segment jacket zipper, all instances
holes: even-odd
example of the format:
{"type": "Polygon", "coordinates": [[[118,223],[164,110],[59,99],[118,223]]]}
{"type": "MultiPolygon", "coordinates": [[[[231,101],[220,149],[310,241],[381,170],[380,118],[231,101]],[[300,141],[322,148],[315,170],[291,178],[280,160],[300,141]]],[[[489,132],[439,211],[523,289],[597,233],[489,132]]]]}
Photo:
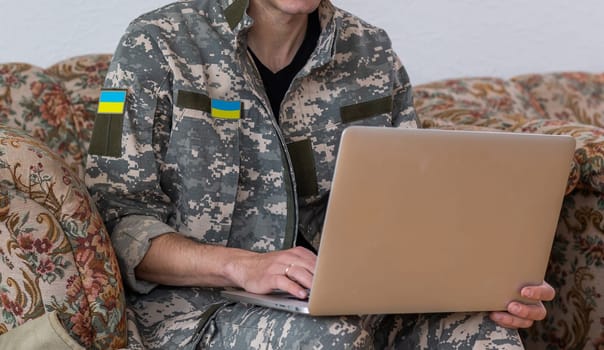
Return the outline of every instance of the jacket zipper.
{"type": "MultiPolygon", "coordinates": [[[[282,151],[285,157],[285,164],[284,168],[286,171],[285,177],[288,195],[288,207],[292,206],[293,208],[292,214],[294,219],[290,222],[289,213],[289,209],[286,227],[286,231],[283,246],[284,249],[293,248],[297,239],[298,229],[298,204],[297,191],[295,179],[295,175],[293,171],[293,164],[283,135],[279,125],[270,105],[268,97],[263,86],[260,94],[265,108],[268,112],[271,118],[271,122],[279,140],[282,151]]],[[[252,66],[255,77],[255,85],[262,81],[260,77],[260,74],[251,57],[249,52],[245,49],[248,65],[252,66]]],[[[243,44],[239,47],[245,47],[243,44]]]]}

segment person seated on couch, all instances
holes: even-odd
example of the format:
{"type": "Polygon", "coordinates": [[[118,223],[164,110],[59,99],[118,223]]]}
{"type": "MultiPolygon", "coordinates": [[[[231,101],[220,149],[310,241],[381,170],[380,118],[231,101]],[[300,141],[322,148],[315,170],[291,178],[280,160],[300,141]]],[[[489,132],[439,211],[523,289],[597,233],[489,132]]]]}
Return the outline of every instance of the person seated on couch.
{"type": "Polygon", "coordinates": [[[303,299],[311,286],[323,215],[335,160],[334,150],[344,126],[340,119],[340,106],[356,108],[355,124],[417,128],[409,79],[385,32],[323,0],[195,0],[178,2],[146,14],[132,22],[116,50],[103,93],[109,92],[107,114],[98,115],[87,168],[87,183],[110,232],[129,292],[130,324],[139,328],[130,333],[130,345],[161,349],[192,348],[258,348],[270,343],[273,348],[434,348],[445,345],[457,348],[523,348],[516,328],[527,327],[547,314],[541,300],[552,300],[555,291],[546,283],[524,288],[521,294],[537,302],[536,306],[511,302],[508,312],[413,315],[377,315],[316,318],[237,303],[226,303],[219,293],[219,287],[235,286],[260,294],[279,288],[303,299]],[[381,98],[392,99],[386,110],[364,113],[362,108],[381,98]],[[302,162],[315,171],[291,174],[302,162]]]}

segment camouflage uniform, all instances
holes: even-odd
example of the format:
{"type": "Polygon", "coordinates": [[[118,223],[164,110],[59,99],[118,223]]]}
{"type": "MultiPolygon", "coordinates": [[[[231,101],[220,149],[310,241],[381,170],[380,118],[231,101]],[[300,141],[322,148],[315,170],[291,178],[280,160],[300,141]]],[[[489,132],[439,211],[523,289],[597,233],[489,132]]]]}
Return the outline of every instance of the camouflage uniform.
{"type": "MultiPolygon", "coordinates": [[[[164,287],[135,279],[134,268],[142,259],[154,237],[176,231],[196,241],[264,252],[292,247],[299,232],[317,248],[341,130],[350,125],[417,127],[409,80],[384,31],[374,27],[324,1],[319,9],[322,32],[313,55],[294,79],[281,105],[279,126],[274,117],[261,80],[246,47],[246,32],[254,22],[246,13],[249,0],[194,0],[177,2],[142,16],[132,23],[119,44],[106,81],[106,88],[128,89],[121,141],[121,156],[91,155],[88,160],[87,183],[110,230],[125,282],[131,291],[129,301],[130,348],[256,348],[260,349],[333,348],[457,348],[477,344],[479,348],[522,348],[517,332],[497,327],[482,314],[330,317],[316,318],[226,302],[215,289],[164,287]],[[232,119],[215,118],[212,108],[213,99],[241,102],[241,117],[232,119]]],[[[96,124],[107,123],[107,117],[98,116],[96,124]]]]}

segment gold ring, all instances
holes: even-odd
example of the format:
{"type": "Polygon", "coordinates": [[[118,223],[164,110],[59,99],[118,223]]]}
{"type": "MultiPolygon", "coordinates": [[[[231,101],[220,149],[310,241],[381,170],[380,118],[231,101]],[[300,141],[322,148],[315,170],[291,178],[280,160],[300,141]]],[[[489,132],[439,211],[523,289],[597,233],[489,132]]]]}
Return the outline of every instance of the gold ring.
{"type": "Polygon", "coordinates": [[[290,269],[294,266],[296,265],[293,264],[289,264],[286,268],[284,272],[284,275],[289,278],[288,273],[290,269]]]}

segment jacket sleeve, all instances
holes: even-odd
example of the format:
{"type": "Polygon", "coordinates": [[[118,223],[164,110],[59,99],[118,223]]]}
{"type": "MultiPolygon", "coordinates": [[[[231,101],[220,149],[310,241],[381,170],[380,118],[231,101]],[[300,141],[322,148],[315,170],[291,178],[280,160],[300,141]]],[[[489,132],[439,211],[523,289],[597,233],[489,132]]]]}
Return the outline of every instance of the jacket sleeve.
{"type": "Polygon", "coordinates": [[[412,87],[407,73],[398,56],[392,51],[394,81],[393,92],[393,126],[405,128],[417,128],[421,125],[413,104],[413,98],[412,87]]]}
{"type": "MultiPolygon", "coordinates": [[[[148,293],[156,285],[135,279],[134,269],[141,261],[149,248],[151,239],[175,230],[165,223],[173,211],[170,199],[161,189],[160,182],[161,161],[168,145],[171,126],[172,100],[170,70],[156,40],[158,36],[149,24],[144,27],[133,23],[123,36],[115,52],[105,83],[105,88],[127,90],[127,94],[121,134],[121,156],[89,155],[87,160],[86,183],[109,230],[126,285],[139,293],[148,293]]],[[[115,118],[98,114],[95,123],[99,123],[102,118],[115,118]]],[[[109,137],[114,140],[120,140],[119,131],[109,137]]]]}

